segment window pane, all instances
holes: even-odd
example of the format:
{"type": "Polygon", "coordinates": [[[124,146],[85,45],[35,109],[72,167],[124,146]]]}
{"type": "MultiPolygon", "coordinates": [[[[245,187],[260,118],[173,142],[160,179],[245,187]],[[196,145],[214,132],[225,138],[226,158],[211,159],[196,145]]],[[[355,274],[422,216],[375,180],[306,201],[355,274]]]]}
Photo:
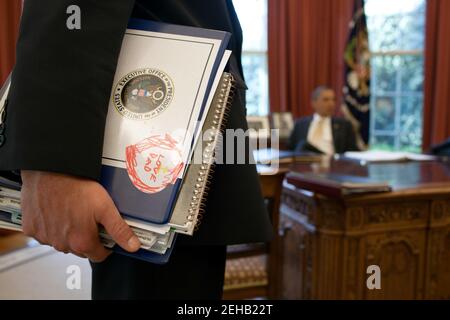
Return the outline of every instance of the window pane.
{"type": "Polygon", "coordinates": [[[391,97],[376,97],[375,99],[374,112],[371,114],[374,118],[375,130],[390,131],[395,130],[395,99],[391,97]]]}
{"type": "MultiPolygon", "coordinates": [[[[399,22],[400,40],[399,46],[403,50],[423,50],[425,37],[424,31],[425,27],[425,16],[423,8],[418,8],[419,11],[402,17],[399,22]]],[[[422,4],[425,6],[425,3],[422,4]]]]}
{"type": "Polygon", "coordinates": [[[371,86],[371,148],[376,148],[396,150],[420,151],[422,135],[422,117],[424,70],[424,60],[423,55],[425,19],[425,0],[366,0],[366,13],[368,17],[369,39],[372,53],[371,64],[372,71],[371,86]]]}
{"type": "Polygon", "coordinates": [[[369,47],[372,52],[397,50],[399,47],[399,33],[398,31],[399,17],[395,16],[375,16],[367,19],[368,26],[369,32],[369,47]]]}
{"type": "Polygon", "coordinates": [[[425,0],[366,0],[365,11],[366,11],[369,33],[370,49],[375,52],[380,51],[405,50],[423,50],[424,46],[425,6],[425,0]]]}
{"type": "Polygon", "coordinates": [[[247,102],[247,115],[266,115],[268,112],[268,81],[267,60],[267,56],[264,54],[248,54],[244,53],[242,58],[246,82],[248,88],[246,96],[247,102]]]}
{"type": "Polygon", "coordinates": [[[247,94],[247,115],[267,115],[269,110],[268,87],[267,48],[267,0],[233,0],[243,31],[243,51],[242,60],[244,71],[245,80],[248,87],[247,94]]]}
{"type": "Polygon", "coordinates": [[[378,136],[376,136],[372,137],[371,146],[373,149],[382,150],[393,150],[394,148],[395,141],[394,136],[382,135],[378,136]]]}
{"type": "Polygon", "coordinates": [[[404,150],[415,151],[420,151],[422,139],[422,130],[420,129],[422,126],[422,112],[423,100],[422,96],[417,96],[413,97],[404,97],[401,102],[401,114],[400,118],[401,128],[400,140],[399,141],[400,145],[399,147],[404,150]]]}
{"type": "Polygon", "coordinates": [[[373,88],[372,93],[381,94],[387,92],[397,92],[397,85],[396,81],[397,73],[401,63],[399,56],[375,56],[371,59],[372,71],[372,76],[374,77],[373,88]]]}
{"type": "Polygon", "coordinates": [[[234,5],[240,21],[243,32],[244,39],[243,48],[244,51],[267,51],[267,0],[233,0],[234,5]]]}
{"type": "Polygon", "coordinates": [[[424,74],[423,75],[424,66],[423,55],[412,56],[414,55],[410,55],[408,56],[403,56],[402,59],[401,69],[402,79],[401,87],[403,92],[422,92],[423,88],[424,74]]]}
{"type": "Polygon", "coordinates": [[[366,15],[370,17],[375,15],[390,16],[388,15],[405,14],[416,12],[419,8],[423,8],[424,0],[370,0],[365,0],[365,9],[366,15]]]}

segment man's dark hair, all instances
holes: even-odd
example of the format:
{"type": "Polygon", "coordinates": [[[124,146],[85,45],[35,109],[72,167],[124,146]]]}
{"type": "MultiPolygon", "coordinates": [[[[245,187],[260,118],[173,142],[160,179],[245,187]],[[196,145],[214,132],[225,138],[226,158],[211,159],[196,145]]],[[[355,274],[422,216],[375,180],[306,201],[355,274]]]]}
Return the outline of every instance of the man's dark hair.
{"type": "Polygon", "coordinates": [[[332,90],[334,90],[329,86],[326,85],[322,85],[315,88],[311,95],[311,100],[314,101],[318,99],[323,91],[332,90]]]}

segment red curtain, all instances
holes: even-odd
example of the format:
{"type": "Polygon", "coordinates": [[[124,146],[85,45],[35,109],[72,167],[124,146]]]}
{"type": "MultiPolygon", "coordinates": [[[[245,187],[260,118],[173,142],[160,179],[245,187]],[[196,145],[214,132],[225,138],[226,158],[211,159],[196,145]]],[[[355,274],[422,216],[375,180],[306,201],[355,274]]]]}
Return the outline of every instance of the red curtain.
{"type": "Polygon", "coordinates": [[[15,49],[19,26],[22,4],[22,0],[1,0],[0,3],[0,86],[1,86],[11,70],[15,62],[15,49]]]}
{"type": "Polygon", "coordinates": [[[271,111],[291,111],[295,118],[313,113],[310,101],[310,96],[313,89],[319,85],[328,85],[337,91],[338,106],[340,106],[344,72],[344,50],[348,35],[348,27],[351,20],[354,4],[354,0],[269,0],[268,21],[269,86],[271,111]]]}
{"type": "Polygon", "coordinates": [[[425,69],[425,82],[423,124],[423,149],[428,150],[431,145],[441,142],[450,137],[450,1],[444,0],[427,0],[426,25],[425,69]]]}

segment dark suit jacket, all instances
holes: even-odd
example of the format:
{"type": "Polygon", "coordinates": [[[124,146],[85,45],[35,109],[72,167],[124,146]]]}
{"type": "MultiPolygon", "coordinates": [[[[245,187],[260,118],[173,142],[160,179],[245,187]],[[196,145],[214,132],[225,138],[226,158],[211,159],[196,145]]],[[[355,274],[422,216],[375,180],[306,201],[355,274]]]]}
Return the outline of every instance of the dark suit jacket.
{"type": "MultiPolygon", "coordinates": [[[[9,94],[5,125],[5,143],[0,148],[0,170],[39,170],[65,173],[98,180],[100,176],[103,137],[107,111],[114,74],[123,36],[130,16],[177,24],[224,30],[233,34],[229,47],[234,52],[227,69],[237,78],[237,90],[227,123],[227,128],[246,130],[245,88],[240,61],[242,32],[231,0],[139,0],[135,2],[130,0],[40,0],[25,2],[17,49],[17,62],[12,75],[12,86],[9,94]],[[67,7],[74,4],[81,7],[81,30],[70,31],[66,27],[67,7]]],[[[227,244],[266,241],[270,238],[270,223],[263,201],[255,165],[217,165],[206,205],[205,217],[199,230],[194,237],[179,238],[181,243],[210,244],[227,244]]]]}
{"type": "MultiPolygon", "coordinates": [[[[333,117],[332,120],[332,131],[335,153],[343,153],[347,151],[358,151],[354,130],[350,122],[343,118],[333,117]]],[[[305,151],[316,151],[314,147],[307,142],[308,130],[313,119],[312,115],[307,117],[304,117],[297,120],[288,142],[288,147],[290,150],[305,151]]]]}

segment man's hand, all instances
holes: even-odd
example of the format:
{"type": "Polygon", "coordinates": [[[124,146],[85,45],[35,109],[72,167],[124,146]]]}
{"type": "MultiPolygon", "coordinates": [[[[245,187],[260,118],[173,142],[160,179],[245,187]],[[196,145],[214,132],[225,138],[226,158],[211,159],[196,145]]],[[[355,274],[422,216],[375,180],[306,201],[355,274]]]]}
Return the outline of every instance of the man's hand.
{"type": "Polygon", "coordinates": [[[106,190],[97,182],[72,176],[46,172],[34,171],[22,171],[22,182],[21,203],[23,222],[23,230],[26,235],[33,237],[41,243],[53,246],[57,251],[70,252],[82,257],[86,257],[95,262],[103,261],[111,252],[102,245],[99,239],[98,223],[102,225],[117,244],[129,252],[136,252],[140,246],[140,242],[122,218],[106,190]]]}

